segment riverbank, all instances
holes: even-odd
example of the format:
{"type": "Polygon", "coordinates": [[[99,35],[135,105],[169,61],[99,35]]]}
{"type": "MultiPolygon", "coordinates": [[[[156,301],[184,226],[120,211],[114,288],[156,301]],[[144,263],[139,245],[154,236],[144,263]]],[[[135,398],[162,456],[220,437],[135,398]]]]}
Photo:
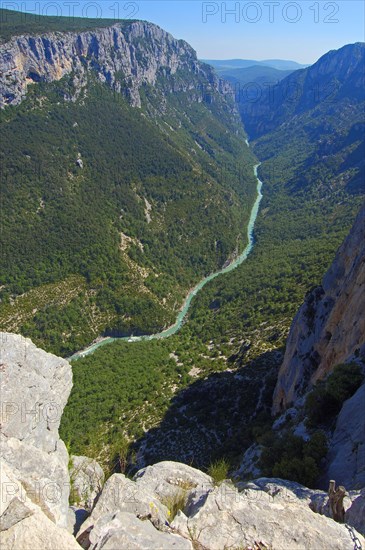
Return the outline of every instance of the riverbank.
{"type": "Polygon", "coordinates": [[[239,255],[226,266],[202,279],[194,288],[190,290],[181,308],[173,325],[159,333],[148,335],[137,336],[132,338],[132,335],[121,337],[100,337],[96,340],[88,347],[72,355],[68,360],[73,361],[91,354],[100,347],[115,341],[125,341],[130,343],[165,338],[177,333],[183,324],[190,308],[192,300],[201,289],[210,281],[235,269],[245,261],[252,250],[254,243],[253,234],[254,226],[259,210],[260,203],[262,198],[262,182],[258,176],[258,169],[261,163],[253,167],[255,177],[257,180],[257,194],[256,199],[252,208],[247,228],[247,244],[243,252],[239,255]]]}

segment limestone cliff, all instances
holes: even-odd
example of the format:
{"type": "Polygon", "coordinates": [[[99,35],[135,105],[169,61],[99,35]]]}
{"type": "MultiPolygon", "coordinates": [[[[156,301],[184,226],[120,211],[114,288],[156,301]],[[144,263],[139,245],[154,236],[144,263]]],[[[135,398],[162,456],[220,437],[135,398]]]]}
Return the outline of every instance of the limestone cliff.
{"type": "MultiPolygon", "coordinates": [[[[141,106],[140,87],[144,84],[154,85],[159,77],[169,77],[175,75],[178,70],[195,75],[202,74],[213,88],[222,92],[232,94],[228,85],[218,78],[210,67],[199,62],[193,49],[184,41],[174,39],[170,34],[153,24],[141,21],[117,23],[110,27],[77,33],[73,32],[53,32],[31,36],[15,36],[8,42],[0,46],[0,66],[2,70],[0,78],[0,100],[2,106],[19,104],[25,96],[29,85],[40,82],[52,82],[72,73],[76,88],[79,92],[85,84],[84,78],[87,71],[92,71],[100,82],[108,84],[115,92],[124,94],[130,101],[133,106],[141,106]]],[[[197,92],[193,77],[182,79],[172,79],[170,85],[173,92],[190,89],[195,93],[197,92]]],[[[200,90],[201,97],[208,90],[200,90]]]]}
{"type": "Polygon", "coordinates": [[[66,526],[67,518],[69,489],[68,454],[65,446],[58,433],[61,416],[72,387],[72,374],[70,365],[64,360],[38,349],[30,340],[14,334],[0,333],[1,399],[0,457],[14,472],[17,478],[21,482],[50,519],[61,526],[66,526]]]}
{"type": "Polygon", "coordinates": [[[351,398],[346,400],[340,413],[337,419],[336,426],[330,442],[328,455],[327,456],[325,470],[321,481],[328,485],[329,479],[336,479],[337,483],[348,488],[365,488],[365,385],[363,384],[351,398]]]}
{"type": "Polygon", "coordinates": [[[333,263],[324,278],[321,286],[309,293],[294,320],[289,334],[285,356],[279,374],[273,398],[273,413],[275,414],[286,408],[304,394],[309,387],[318,380],[323,379],[336,365],[364,355],[365,347],[365,205],[363,205],[349,235],[339,249],[333,263]]]}

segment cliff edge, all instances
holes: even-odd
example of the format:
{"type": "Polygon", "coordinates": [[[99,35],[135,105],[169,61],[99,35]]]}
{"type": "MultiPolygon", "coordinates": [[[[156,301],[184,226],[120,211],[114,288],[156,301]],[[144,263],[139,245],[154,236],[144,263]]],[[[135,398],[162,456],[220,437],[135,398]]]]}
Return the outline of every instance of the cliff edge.
{"type": "Polygon", "coordinates": [[[365,203],[360,211],[348,236],[339,249],[333,263],[323,279],[322,285],[316,288],[309,293],[294,319],[289,334],[283,363],[280,370],[273,398],[272,413],[276,414],[286,409],[305,393],[315,382],[324,378],[336,365],[360,358],[365,356],[365,272],[365,203]]]}

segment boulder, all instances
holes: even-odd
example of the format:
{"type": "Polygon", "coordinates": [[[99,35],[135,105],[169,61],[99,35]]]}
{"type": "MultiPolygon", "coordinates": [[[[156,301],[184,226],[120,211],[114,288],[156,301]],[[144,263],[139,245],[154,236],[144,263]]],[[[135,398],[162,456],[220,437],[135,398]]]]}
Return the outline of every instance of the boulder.
{"type": "Polygon", "coordinates": [[[34,496],[32,492],[28,494],[26,489],[6,462],[1,459],[0,464],[0,546],[2,550],[53,550],[57,548],[68,550],[81,550],[74,537],[64,529],[54,524],[33,500],[34,496]]]}
{"type": "Polygon", "coordinates": [[[128,513],[142,520],[150,520],[155,527],[162,530],[166,529],[168,524],[168,509],[157,499],[153,493],[149,493],[145,487],[140,487],[134,482],[128,479],[122,474],[114,474],[108,479],[98,500],[91,514],[81,526],[76,538],[84,545],[84,541],[88,539],[89,535],[97,521],[105,516],[119,512],[128,513]]]}
{"type": "Polygon", "coordinates": [[[118,512],[114,514],[108,514],[99,519],[95,525],[90,535],[90,550],[113,550],[117,549],[140,550],[192,550],[193,547],[190,541],[182,537],[172,533],[158,531],[149,521],[142,521],[134,515],[129,513],[118,512]]]}
{"type": "MultiPolygon", "coordinates": [[[[208,492],[205,497],[197,500],[191,495],[184,513],[179,511],[172,524],[172,528],[187,538],[190,537],[195,547],[199,545],[210,550],[219,550],[226,548],[266,547],[281,550],[314,548],[318,550],[353,550],[354,546],[352,535],[348,528],[313,512],[306,503],[288,493],[285,498],[273,496],[258,487],[247,486],[240,492],[230,483],[224,482],[219,486],[208,492]]],[[[364,544],[364,538],[354,531],[359,543],[364,544]]]]}
{"type": "Polygon", "coordinates": [[[90,511],[101,491],[104,481],[104,473],[100,465],[94,460],[84,456],[78,456],[72,455],[71,458],[70,477],[72,490],[72,497],[75,501],[74,503],[79,505],[90,511]]]}
{"type": "Polygon", "coordinates": [[[0,545],[2,550],[54,550],[58,549],[67,550],[79,550],[81,548],[72,535],[67,530],[57,526],[40,510],[26,517],[12,525],[9,529],[0,532],[0,545]]]}
{"type": "Polygon", "coordinates": [[[213,479],[209,476],[201,471],[184,464],[170,461],[164,461],[142,469],[133,477],[138,487],[145,490],[154,495],[159,499],[167,500],[174,497],[179,492],[184,492],[187,498],[191,492],[205,492],[214,486],[213,479]]]}
{"type": "MultiPolygon", "coordinates": [[[[237,484],[238,490],[243,490],[247,488],[255,489],[264,491],[277,500],[281,499],[288,502],[295,502],[297,499],[308,506],[311,510],[327,517],[332,518],[332,513],[329,501],[328,493],[323,491],[310,489],[295,482],[274,478],[260,478],[250,482],[237,484]]],[[[345,522],[354,528],[363,535],[365,535],[365,489],[355,491],[350,491],[346,493],[343,503],[345,514],[345,522]]]]}

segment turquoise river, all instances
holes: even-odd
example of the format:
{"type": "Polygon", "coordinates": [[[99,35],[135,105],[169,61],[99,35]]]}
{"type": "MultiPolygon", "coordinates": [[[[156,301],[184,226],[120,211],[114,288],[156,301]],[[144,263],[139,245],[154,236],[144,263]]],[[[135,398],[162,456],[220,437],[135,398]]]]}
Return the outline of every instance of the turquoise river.
{"type": "Polygon", "coordinates": [[[101,338],[83,350],[74,354],[69,360],[75,360],[91,354],[100,347],[115,341],[122,341],[133,342],[154,340],[168,337],[178,332],[182,326],[189,310],[192,300],[205,285],[217,277],[233,271],[235,269],[246,260],[252,249],[254,244],[254,236],[253,238],[254,225],[257,217],[262,196],[261,190],[262,188],[262,183],[258,176],[257,170],[260,164],[254,165],[254,173],[257,180],[257,194],[255,202],[252,208],[247,228],[247,233],[248,243],[242,253],[225,267],[220,270],[213,273],[202,279],[189,293],[173,325],[159,333],[148,335],[124,337],[109,337],[101,338]]]}

